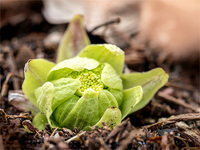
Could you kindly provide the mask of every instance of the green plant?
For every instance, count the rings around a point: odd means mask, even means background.
[[[101,127],[103,121],[112,128],[119,124],[126,116],[144,107],[151,99],[158,89],[162,87],[168,80],[168,75],[160,68],[144,73],[136,73],[124,74],[122,73],[124,65],[124,53],[121,49],[114,45],[108,44],[99,44],[95,45],[88,45],[75,57],[61,61],[57,64],[43,59],[34,59],[28,61],[25,67],[25,79],[22,87],[25,94],[28,98],[40,111],[35,117],[33,121],[33,124],[40,129],[43,129],[45,123],[49,123],[53,127],[57,126],[71,129],[76,128],[86,130],[93,126],[97,126]]]

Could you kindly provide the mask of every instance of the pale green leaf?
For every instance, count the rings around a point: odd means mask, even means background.
[[[99,107],[97,111],[99,111],[99,117],[101,118],[104,113],[106,110],[108,108],[113,106],[118,107],[118,103],[114,96],[108,91],[106,90],[102,90],[99,95],[98,105]]]
[[[141,101],[137,104],[131,112],[134,112],[142,108],[151,100],[154,95],[161,87],[165,85],[168,80],[168,76],[163,69],[159,68],[157,68],[145,73],[137,73],[123,74],[122,77],[123,85],[124,89],[127,89],[136,86],[142,86],[143,92],[143,97]]]
[[[77,127],[79,130],[82,129],[87,126],[91,126],[97,123],[100,118],[99,119],[98,104],[98,93],[91,89],[89,89],[85,91],[83,95],[78,101],[71,112],[68,114],[64,121],[60,124],[62,127],[66,127],[70,129],[74,129],[74,127]]]
[[[40,130],[44,130],[45,128],[45,124],[48,123],[46,116],[43,114],[42,114],[39,112],[33,119],[32,124],[37,128]]]
[[[48,61],[44,59],[32,59],[34,60],[29,60],[26,64],[24,70],[25,75],[25,79],[22,86],[23,91],[29,100],[36,106],[38,106],[37,104],[37,100],[34,93],[34,90],[39,87],[43,85],[46,81],[47,75],[50,70],[55,64],[52,62]]]
[[[83,71],[85,69],[91,70],[95,68],[99,65],[99,62],[93,59],[79,57],[75,57],[67,60],[65,60],[59,63],[54,67],[51,69],[48,75],[48,81],[55,80],[63,77],[67,77],[67,75],[68,75],[73,71]]]
[[[57,62],[60,62],[66,59],[76,56],[80,51],[81,50],[86,46],[90,44],[90,41],[87,35],[86,31],[84,27],[84,23],[83,16],[79,15],[76,15],[71,21],[66,31],[65,32],[61,42],[59,45],[57,58]]]
[[[102,71],[101,76],[101,81],[107,86],[111,89],[123,90],[122,89],[123,87],[121,78],[120,77],[116,72],[113,67],[109,64],[105,63],[105,65]]]
[[[116,107],[111,107],[107,109],[100,120],[99,119],[98,123],[97,123],[93,126],[99,126],[101,129],[102,125],[102,121],[103,122],[112,129],[116,126],[120,124],[121,122],[121,113],[120,109],[119,109]]]
[[[118,103],[118,104],[120,108],[123,98],[123,92],[121,90],[109,89],[109,92],[114,96]]]
[[[90,45],[83,49],[78,56],[83,57],[93,58],[101,63],[107,63],[111,65],[116,71],[119,75],[121,75],[123,70],[124,62],[124,53],[121,49],[114,45],[108,44],[99,44],[95,45]]]
[[[52,115],[53,116],[52,118],[58,123],[56,124],[61,124],[67,117],[68,115],[72,110],[78,101],[79,99],[79,97],[75,95],[74,95],[68,99],[60,105],[55,109]]]
[[[143,93],[142,87],[141,86],[138,86],[131,88],[123,91],[123,101],[121,106],[122,118],[123,119],[129,114],[130,114],[133,108],[141,101]]]
[[[57,107],[66,100],[73,96],[77,90],[81,85],[80,81],[78,79],[66,78],[60,78],[60,79],[52,81],[54,88],[54,97],[52,103],[52,110],[55,111],[53,110]]]
[[[40,110],[44,115],[45,113],[45,115],[47,119],[49,124],[51,124],[50,119],[50,117],[52,113],[52,102],[54,94],[54,87],[52,83],[50,82],[46,82],[43,86],[36,89],[35,91],[35,95],[37,99],[37,102]]]

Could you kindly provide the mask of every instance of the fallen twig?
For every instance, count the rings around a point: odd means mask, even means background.
[[[15,59],[13,53],[9,47],[4,48],[7,50],[4,50],[8,52],[8,62],[10,65],[10,70],[13,74],[14,73],[18,72],[16,65]],[[18,78],[14,78],[13,81],[13,86],[15,90],[19,90],[20,88],[19,79]]]
[[[195,107],[191,105],[184,102],[183,100],[175,98],[175,97],[168,95],[162,92],[159,92],[158,95],[159,97],[164,98],[164,99],[177,104],[186,108],[190,109],[195,112],[200,112],[200,108],[198,107],[195,108]]]
[[[200,120],[200,113],[190,113],[186,114],[183,114],[175,116],[171,116],[171,117],[163,121],[158,122],[150,125],[144,126],[148,129],[150,129],[159,128],[165,125],[173,123],[180,121],[195,121]]]
[[[194,91],[197,89],[191,85],[187,84],[180,83],[182,84],[175,83],[167,82],[165,86],[177,88],[184,90],[190,91]]]
[[[57,131],[58,127],[56,127],[52,133],[50,137],[54,136],[55,132]]]
[[[1,134],[0,136],[0,149],[3,150],[4,150],[3,138]]]
[[[119,148],[118,146],[116,150],[118,150],[127,149],[129,142],[130,144],[132,140],[134,140],[132,139],[138,135],[136,134],[140,132],[136,129],[134,130],[132,130],[129,135],[128,137],[121,141],[121,145],[120,143]]]
[[[1,116],[5,117],[7,119],[8,118],[13,119],[18,118],[31,119],[30,114],[28,113],[24,113],[17,115],[7,115],[3,109],[0,109],[0,112]],[[2,114],[3,114],[3,115],[2,116]]]
[[[81,138],[79,137],[87,132],[85,131],[81,133],[76,135],[77,136],[75,136],[71,138],[64,142],[66,143],[67,143],[67,144],[76,139]]]
[[[6,76],[6,79],[3,84],[2,87],[1,93],[1,97],[3,97],[7,95],[9,86],[8,87],[8,82],[10,78],[10,77],[14,74],[10,73]]]
[[[8,94],[8,90],[9,86],[8,87],[8,82],[11,77],[15,77],[20,79],[24,79],[22,77],[16,74],[12,73],[8,73],[8,75],[7,75],[5,80],[2,86],[1,95],[1,97],[3,97],[7,95]]]
[[[108,21],[93,28],[90,32],[91,33],[101,27],[111,25],[109,24],[120,23],[120,18],[116,18],[116,19]]]

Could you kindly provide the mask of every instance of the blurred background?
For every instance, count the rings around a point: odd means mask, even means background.
[[[31,58],[46,58],[55,61],[55,56],[58,45],[67,26],[72,17],[77,14],[83,15],[85,20],[85,27],[92,43],[112,43],[122,48],[126,54],[126,63],[128,67],[135,71],[145,71],[159,66],[162,67],[171,74],[171,77],[175,76],[178,81],[194,85],[199,87],[200,29],[200,0],[142,0],[144,1],[134,0],[104,0],[54,0],[0,0],[1,8],[1,22],[0,26],[1,48],[0,62],[2,71],[7,74],[10,70],[6,67],[5,60],[8,52],[12,52],[15,66],[11,71],[19,69],[23,75],[23,67],[27,60]]]

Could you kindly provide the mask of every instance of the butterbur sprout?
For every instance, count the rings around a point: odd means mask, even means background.
[[[160,68],[155,69],[145,73],[136,73],[124,74],[122,73],[124,65],[124,53],[121,49],[114,45],[108,44],[89,45],[90,42],[83,25],[83,17],[80,15],[76,15],[70,23],[68,28],[63,37],[58,49],[57,58],[57,64],[43,59],[37,59],[29,60],[25,66],[25,79],[22,88],[28,99],[39,109],[34,112],[40,112],[33,118],[33,125],[39,129],[45,129],[45,123],[49,123],[53,127],[65,127],[73,130],[75,126],[80,130],[89,130],[93,126],[102,126],[102,122],[106,123],[109,127],[113,128],[117,125],[128,115],[144,107],[151,99],[158,89],[162,87],[168,80],[168,75]],[[76,56],[75,56],[78,52],[80,53]],[[68,58],[73,56],[73,58]]]
[[[64,60],[55,65],[54,63],[43,59],[34,59],[28,61],[25,67],[25,79],[22,87],[25,94],[28,98],[40,111],[33,120],[33,124],[40,129],[44,128],[45,123],[49,123],[53,127],[65,127],[73,130],[75,126],[80,130],[85,130],[89,129],[93,126],[97,126],[101,127],[103,121],[112,128],[119,124],[126,116],[144,107],[151,99],[158,89],[162,87],[168,80],[168,75],[160,68],[155,69],[145,73],[136,73],[124,74],[122,73],[124,64],[124,53],[121,49],[114,45],[108,44],[99,44],[95,45],[87,45],[76,57]]]

